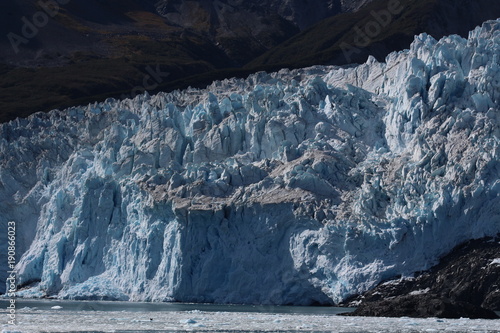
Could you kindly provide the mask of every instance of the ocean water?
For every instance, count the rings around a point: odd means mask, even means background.
[[[260,306],[166,303],[143,303],[121,302],[43,300],[28,300],[18,299],[16,305],[16,324],[11,326],[8,322],[7,300],[0,300],[1,333],[24,332],[28,333],[59,332],[99,333],[104,332],[129,333],[138,332],[154,333],[187,332],[215,332],[226,333],[253,332],[257,333],[270,332],[308,332],[323,333],[330,332],[349,333],[382,332],[406,333],[425,332],[500,332],[500,320],[444,319],[384,318],[348,317],[340,314],[354,309],[327,307]]]
[[[18,298],[16,301],[16,308],[21,309],[54,310],[52,308],[58,306],[68,311],[102,311],[155,312],[159,311],[166,312],[186,312],[193,311],[216,312],[255,312],[262,313],[316,314],[335,315],[341,313],[350,312],[354,311],[354,308],[319,306],[282,306],[260,305],[239,305],[217,304],[181,303],[164,303],[142,302],[98,301],[75,301],[71,300],[39,299],[22,299]],[[0,310],[5,310],[9,301],[5,299],[0,299]]]

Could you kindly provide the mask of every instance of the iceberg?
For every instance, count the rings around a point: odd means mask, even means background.
[[[427,269],[452,248],[469,239],[497,235],[500,231],[500,126],[500,20],[489,21],[472,31],[467,39],[452,35],[438,41],[425,34],[417,35],[409,50],[390,54],[383,63],[371,57],[364,64],[349,67],[319,66],[273,73],[258,72],[245,79],[218,80],[205,89],[191,89],[121,100],[110,99],[100,103],[37,114],[0,125],[0,225],[4,228],[10,220],[16,223],[17,279],[20,295],[40,295],[71,299],[204,302],[254,304],[334,304],[369,289],[385,279]],[[7,260],[0,259],[0,271],[5,273]]]

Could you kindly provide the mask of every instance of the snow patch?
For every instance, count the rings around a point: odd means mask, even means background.
[[[416,290],[409,293],[409,295],[413,296],[427,294],[430,290],[430,288],[426,288],[424,289]]]
[[[490,265],[500,265],[500,258],[495,258],[497,259],[493,259],[489,264]]]

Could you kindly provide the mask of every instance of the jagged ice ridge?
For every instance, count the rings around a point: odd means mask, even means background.
[[[22,255],[17,266],[20,296],[40,297],[49,294],[60,298],[282,304],[331,304],[371,288],[384,279],[425,269],[462,241],[500,233],[499,127],[500,115],[500,20],[487,22],[470,33],[468,40],[455,35],[437,41],[424,33],[416,37],[409,50],[390,54],[383,64],[370,57],[365,64],[347,68],[321,66],[269,74],[259,72],[246,78],[215,82],[205,90],[190,89],[118,101],[110,99],[102,103],[34,115],[0,125],[0,221],[2,228],[10,221],[16,221],[18,233],[17,248]],[[7,271],[2,257],[0,271]]]

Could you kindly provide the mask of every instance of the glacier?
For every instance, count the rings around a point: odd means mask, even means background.
[[[500,20],[484,22],[465,39],[453,34],[438,41],[426,34],[417,35],[409,50],[390,54],[383,63],[371,57],[364,64],[344,67],[320,66],[272,73],[258,72],[245,79],[218,80],[205,89],[189,89],[122,100],[109,99],[100,103],[37,114],[0,125],[0,226],[5,229],[9,220],[17,223],[17,267],[18,296],[75,299],[202,302],[260,304],[334,304],[369,289],[385,279],[412,274],[430,267],[443,255],[463,241],[500,233],[500,165],[499,161],[500,113]],[[5,273],[7,260],[1,257],[0,270]]]

